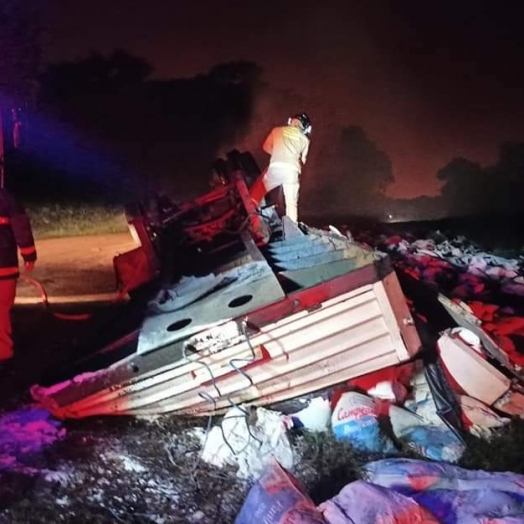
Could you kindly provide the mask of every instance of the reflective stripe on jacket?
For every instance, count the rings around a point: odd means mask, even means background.
[[[6,189],[0,189],[0,279],[11,278],[17,278],[19,275],[18,260],[18,249],[24,261],[31,262],[36,261],[37,256],[31,227],[29,219],[24,209],[12,196]]]

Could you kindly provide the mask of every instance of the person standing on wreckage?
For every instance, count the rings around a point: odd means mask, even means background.
[[[298,222],[298,204],[300,184],[300,174],[303,166],[307,160],[312,129],[311,121],[306,113],[301,113],[288,118],[288,125],[273,128],[263,143],[263,150],[271,156],[269,166],[256,181],[250,191],[251,197],[258,207],[268,193],[278,188],[282,188],[285,204],[285,214],[295,222]]]
[[[13,357],[13,345],[11,335],[11,321],[10,314],[15,300],[17,281],[19,276],[18,249],[24,261],[25,271],[32,271],[37,257],[32,230],[29,219],[20,203],[4,188],[0,188],[0,366]]]

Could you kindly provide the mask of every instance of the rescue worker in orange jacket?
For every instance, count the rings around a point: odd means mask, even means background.
[[[33,235],[29,219],[20,203],[4,188],[0,188],[0,362],[13,358],[13,345],[11,335],[11,322],[10,313],[15,300],[17,280],[19,276],[18,249],[24,261],[25,271],[32,271],[37,257]]]
[[[285,204],[285,214],[294,221],[298,222],[298,203],[300,184],[300,174],[303,166],[306,162],[310,143],[310,136],[312,129],[311,121],[306,113],[299,113],[288,119],[288,125],[273,128],[263,144],[264,151],[271,155],[269,166],[252,187],[250,193],[253,200],[258,206],[267,193],[281,186],[284,194]]]

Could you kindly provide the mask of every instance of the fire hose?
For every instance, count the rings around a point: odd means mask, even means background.
[[[49,302],[47,293],[45,287],[38,279],[24,275],[20,275],[20,279],[37,289],[37,290],[40,295],[40,301],[49,313],[51,313],[54,317],[62,320],[79,321],[84,321],[88,320],[92,317],[92,313],[80,313],[76,314],[60,313],[53,310]],[[112,303],[118,303],[124,301],[127,295],[127,290],[123,289],[117,293],[113,299],[108,302]]]

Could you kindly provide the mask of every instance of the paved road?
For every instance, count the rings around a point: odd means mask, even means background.
[[[117,234],[54,238],[37,241],[38,260],[34,271],[29,275],[42,283],[47,293],[50,303],[66,302],[72,300],[88,301],[92,295],[107,295],[114,294],[116,290],[116,280],[113,268],[113,256],[135,248],[136,244],[128,233]],[[40,299],[40,293],[37,288],[22,279],[19,281],[16,304],[38,303]]]

